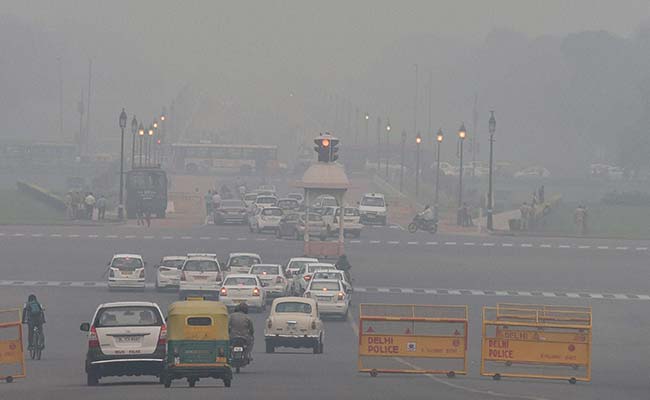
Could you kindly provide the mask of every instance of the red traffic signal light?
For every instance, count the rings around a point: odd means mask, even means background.
[[[331,144],[330,143],[329,139],[322,139],[321,143],[322,147],[327,147]]]
[[[318,155],[318,161],[323,162],[331,162],[335,161],[338,157],[337,153],[338,151],[338,147],[339,139],[335,138],[328,134],[322,135],[314,139],[314,143],[317,145],[314,148]]]

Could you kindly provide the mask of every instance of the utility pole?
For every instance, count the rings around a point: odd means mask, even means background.
[[[91,94],[92,72],[92,57],[89,61],[88,89],[88,95],[86,109],[86,133],[85,131],[86,137],[86,154],[89,150],[90,140],[90,124]]]
[[[472,177],[475,177],[476,161],[476,156],[478,148],[477,140],[478,138],[478,113],[477,109],[478,95],[476,92],[474,97],[473,114],[473,126],[472,124],[473,131],[471,137],[472,164]]]
[[[63,140],[63,84],[62,71],[61,58],[57,56],[58,67],[59,89],[59,130],[60,140]]]
[[[403,192],[403,180],[405,156],[405,146],[407,135],[406,131],[404,130],[402,131],[401,142],[401,146],[400,167],[400,173],[399,188],[400,192]]]
[[[415,72],[415,76],[414,105],[413,134],[417,134],[417,119],[418,97],[418,64],[414,65]]]
[[[376,150],[377,158],[377,174],[381,173],[380,172],[381,164],[381,154],[382,150],[381,143],[381,129],[382,131],[381,122],[381,118],[377,116],[377,152]]]

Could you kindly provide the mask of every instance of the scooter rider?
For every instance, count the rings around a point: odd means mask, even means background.
[[[254,345],[254,328],[252,320],[248,316],[248,307],[246,303],[240,303],[235,308],[229,319],[229,333],[231,338],[236,337],[241,337],[246,339],[248,344],[247,349],[247,357],[251,355]]]
[[[427,225],[431,225],[431,223],[435,221],[435,216],[433,210],[434,209],[431,209],[430,205],[426,205],[424,209],[421,213],[418,214]]]
[[[335,266],[338,270],[343,271],[345,275],[348,282],[351,283],[351,277],[350,272],[351,266],[346,255],[342,254],[338,259],[335,265]]]

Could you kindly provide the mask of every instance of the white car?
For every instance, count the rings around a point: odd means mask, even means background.
[[[326,279],[324,280],[333,279],[338,280],[342,282],[345,288],[346,293],[352,293],[353,290],[351,282],[348,281],[344,271],[338,270],[320,270],[322,271],[317,271],[312,275],[312,280],[319,280]]]
[[[283,210],[278,207],[266,207],[264,208],[258,208],[254,214],[249,218],[249,227],[250,231],[260,233],[265,230],[277,231],[281,219],[284,214]]]
[[[531,166],[533,167],[528,167],[515,173],[514,176],[516,178],[547,178],[551,175],[548,169],[540,166]]]
[[[267,300],[273,299],[274,298],[286,296],[288,291],[288,282],[283,273],[281,265],[275,264],[255,264],[249,269],[249,274],[256,275],[264,286],[264,290],[266,294]]]
[[[116,254],[107,266],[108,270],[108,289],[119,288],[130,288],[145,289],[145,264],[141,255],[133,254]]]
[[[188,255],[181,269],[181,273],[179,289],[179,295],[180,299],[184,299],[189,296],[199,296],[205,298],[211,298],[218,299],[220,289],[222,281],[222,273],[221,268],[216,257],[204,256]]]
[[[366,224],[377,224],[386,225],[387,221],[387,206],[384,195],[379,193],[368,193],[364,194],[359,204],[360,222]]]
[[[313,274],[317,271],[336,270],[336,268],[333,264],[327,263],[322,263],[312,263],[304,265],[299,271],[293,281],[292,289],[295,294],[302,295],[307,287],[311,279]]]
[[[286,297],[273,300],[270,314],[266,322],[264,332],[266,348],[266,353],[274,353],[276,347],[283,347],[298,348],[305,347],[313,349],[314,354],[319,354],[323,352],[324,327],[320,318],[316,301],[311,299],[296,297]]]
[[[338,206],[337,199],[332,196],[326,195],[322,195],[317,197],[315,201],[311,205],[311,212],[321,212],[324,208],[329,207],[334,207]]]
[[[171,287],[177,288],[179,286],[180,282],[181,269],[184,262],[187,258],[186,256],[164,256],[162,259],[157,269],[156,281],[155,285],[157,289],[161,289]]]
[[[258,196],[258,194],[254,192],[252,193],[247,193],[243,196],[243,200],[247,208],[250,209],[255,202],[255,201]]]
[[[304,200],[304,196],[300,193],[289,193],[287,196],[287,198],[295,199],[296,200],[302,205],[302,204]]]
[[[300,208],[300,203],[297,199],[285,198],[280,198],[277,203],[277,207],[281,208],[284,211],[298,211]]]
[[[274,207],[278,204],[277,203],[278,200],[276,196],[272,196],[268,195],[266,196],[260,195],[258,195],[253,203],[253,207],[256,208]]]
[[[253,253],[230,253],[225,269],[228,273],[245,274],[249,272],[251,266],[255,264],[260,264],[263,262],[259,254]]]
[[[260,312],[266,308],[266,302],[264,286],[256,275],[248,274],[230,274],[225,279],[219,293],[219,300],[230,309],[231,309],[242,303],[246,303],[249,308],[253,308],[260,311]]]
[[[275,186],[270,184],[265,184],[267,185],[262,185],[258,186],[257,191],[260,192],[271,192],[276,193],[276,188]]]
[[[297,274],[303,266],[309,264],[317,263],[320,261],[316,258],[302,257],[296,257],[290,259],[287,263],[285,269],[285,273],[287,274],[287,278]]]
[[[318,305],[320,315],[337,315],[343,319],[347,319],[349,310],[350,300],[350,295],[346,291],[342,282],[335,279],[312,279],[304,294],[304,297],[315,299]]]
[[[91,322],[82,323],[80,329],[88,334],[88,346],[85,364],[88,386],[96,386],[102,377],[115,376],[133,376],[148,375],[160,377],[163,372],[166,350],[167,331],[163,314],[157,304],[148,302],[118,302],[98,305]]]
[[[357,238],[360,237],[363,226],[360,222],[360,213],[358,209],[353,207],[345,207],[343,222],[343,229],[344,235],[349,235]],[[341,207],[326,207],[323,212],[322,217],[325,222],[328,236],[338,235],[340,229],[339,220],[341,212]]]

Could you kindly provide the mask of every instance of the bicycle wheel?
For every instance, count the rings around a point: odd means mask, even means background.
[[[37,360],[41,360],[42,351],[44,348],[44,339],[42,334],[39,329],[38,335],[38,339],[36,349],[36,358]]]
[[[40,335],[38,330],[36,328],[33,333],[32,340],[32,345],[30,349],[30,357],[32,360],[36,358],[39,340]]]

